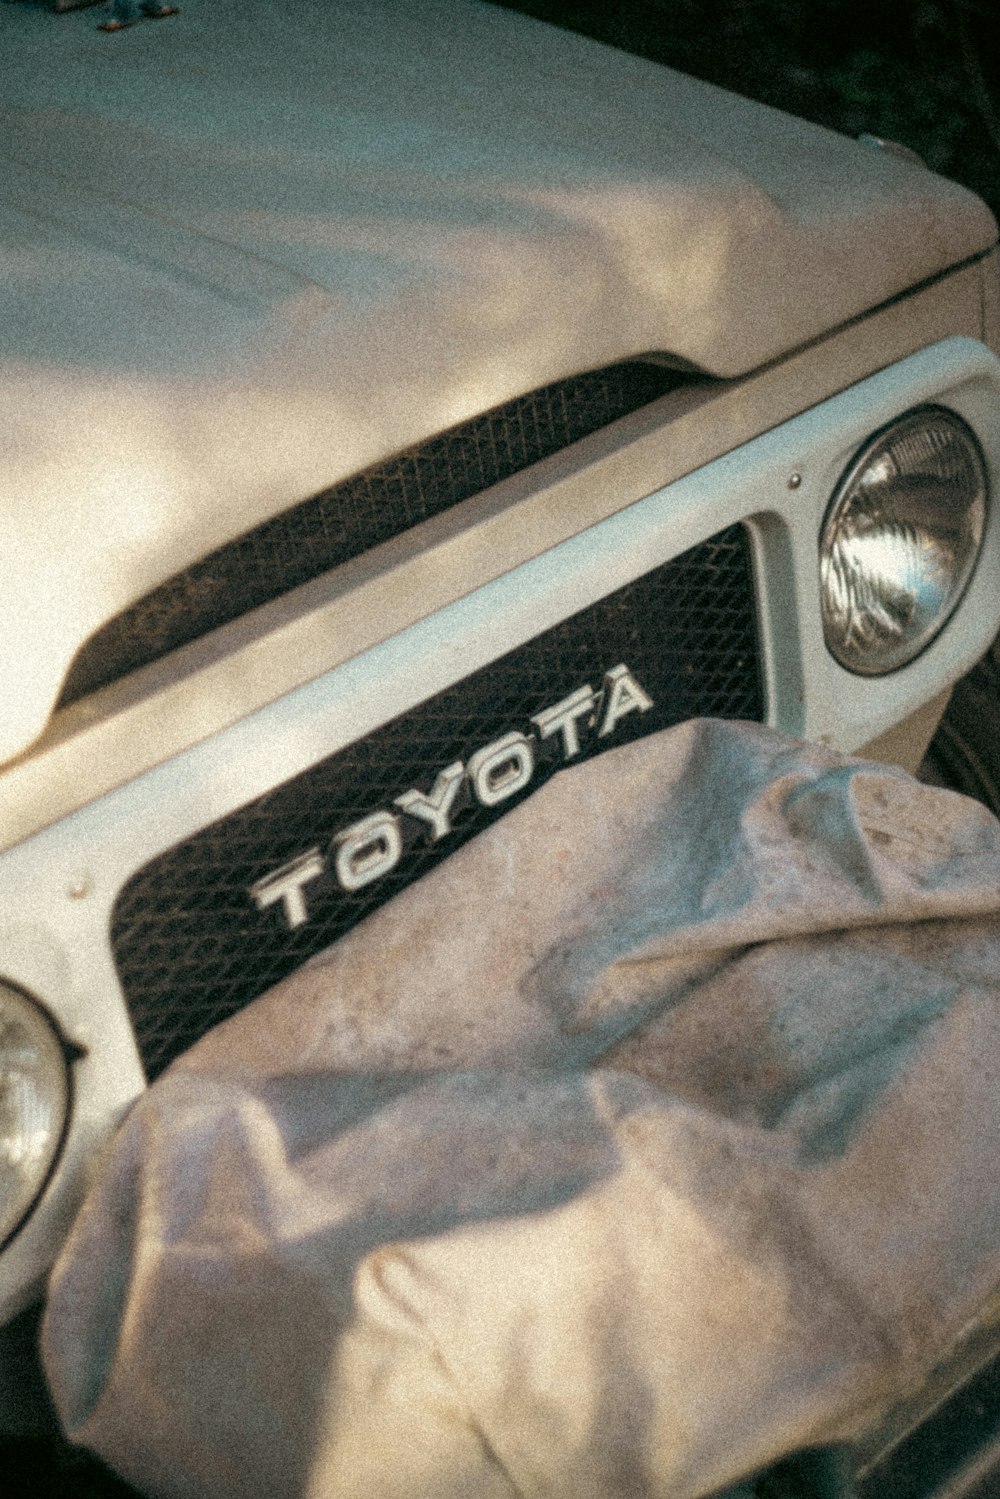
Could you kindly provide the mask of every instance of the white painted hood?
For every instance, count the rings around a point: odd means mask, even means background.
[[[93,9],[56,16],[36,6],[4,6],[0,22],[0,495],[4,540],[0,579],[0,758],[18,752],[42,729],[77,646],[109,616],[212,547],[362,466],[507,398],[572,373],[655,350],[722,377],[739,376],[992,245],[997,230],[986,208],[964,190],[911,165],[645,62],[471,0],[349,4],[334,0],[186,0],[180,17],[106,36]]]

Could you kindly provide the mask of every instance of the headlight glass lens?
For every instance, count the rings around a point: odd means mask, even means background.
[[[915,658],[939,632],[957,605],[973,571],[983,537],[987,500],[987,475],[979,446],[970,428],[955,414],[937,406],[914,410],[875,436],[857,456],[835,492],[823,527],[820,544],[820,588],[824,635],[828,649],[843,666],[859,674],[878,675],[897,669]]]
[[[44,1185],[61,1145],[69,1104],[69,1078],[67,1062],[59,1037],[39,1006],[18,991],[0,982],[0,1245],[19,1225]]]

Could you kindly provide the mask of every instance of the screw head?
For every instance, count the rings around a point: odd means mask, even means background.
[[[796,490],[801,486],[802,480],[801,474],[797,472],[793,472],[789,477],[788,482],[788,488],[791,490]]]

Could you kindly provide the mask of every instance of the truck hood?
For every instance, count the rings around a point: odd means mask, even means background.
[[[186,0],[180,17],[105,36],[92,9],[56,17],[37,7],[6,7],[0,75],[0,460],[4,585],[0,593],[0,759],[21,751],[44,726],[74,652],[99,624],[200,555],[345,475],[488,407],[567,375],[652,351],[717,377],[738,377],[992,245],[997,230],[987,209],[968,192],[917,167],[654,65],[472,0],[381,0],[369,6],[335,0]]]

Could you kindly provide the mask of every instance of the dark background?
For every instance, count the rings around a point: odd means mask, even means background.
[[[994,0],[872,0],[866,7],[837,0],[599,0],[487,0],[576,31],[678,69],[841,132],[888,137],[914,149],[933,170],[956,179],[980,194],[1000,217],[1000,51],[995,42]],[[82,1454],[72,1454],[53,1439],[0,1443],[0,1492],[24,1499],[119,1499],[130,1492]],[[289,25],[294,25],[294,0],[290,0]]]
[[[490,0],[670,66],[844,133],[889,137],[916,150],[931,169],[962,182],[981,195],[1000,217],[1000,56],[996,0],[872,0],[867,6],[840,0],[592,0]]]

